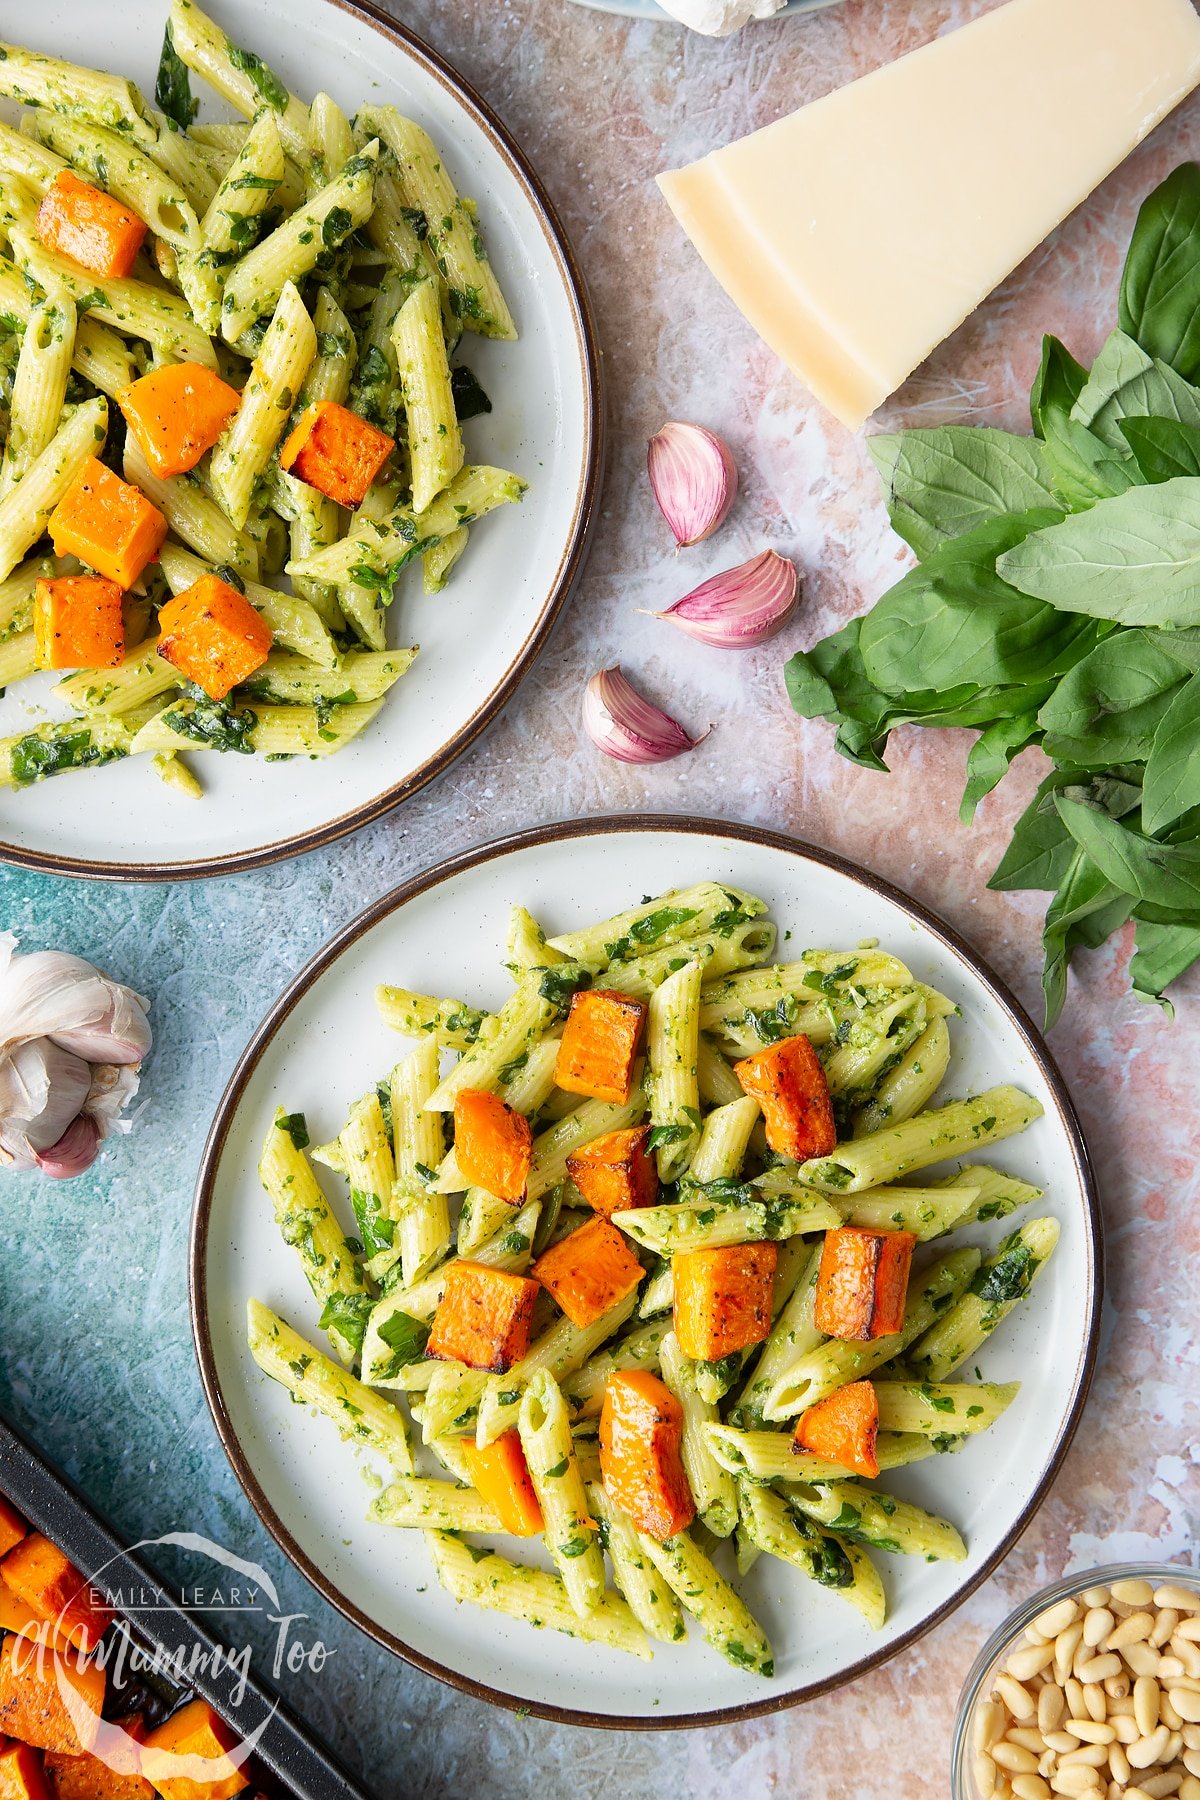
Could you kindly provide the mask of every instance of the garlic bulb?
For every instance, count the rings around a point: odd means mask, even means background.
[[[583,716],[584,726],[597,748],[615,760],[638,764],[650,764],[668,760],[693,749],[707,732],[694,740],[675,720],[642,697],[616,665],[593,676],[585,689]]]
[[[647,459],[649,479],[657,502],[673,532],[679,547],[689,547],[709,537],[723,522],[737,494],[738,474],[732,455],[723,440],[709,429],[689,423],[673,422],[665,425],[649,441]]]
[[[798,594],[798,577],[794,563],[768,549],[741,565],[710,578],[663,612],[655,614],[703,643],[722,648],[738,648],[759,644],[774,634],[793,612]]]
[[[19,956],[14,935],[0,933],[0,1163],[17,1168],[37,1168],[59,1178],[79,1174],[90,1165],[107,1133],[130,1129],[120,1112],[138,1088],[138,1069],[152,1042],[145,999],[110,979],[79,957],[55,951]]]

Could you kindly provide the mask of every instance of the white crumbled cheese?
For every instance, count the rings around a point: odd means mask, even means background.
[[[677,20],[702,34],[719,37],[729,35],[751,21],[769,18],[781,9],[787,0],[658,0],[664,10]]]

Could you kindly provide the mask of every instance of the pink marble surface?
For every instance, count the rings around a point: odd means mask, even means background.
[[[474,837],[516,821],[509,783],[552,758],[557,786],[536,803],[543,816],[621,809],[708,811],[782,827],[858,859],[945,914],[1038,1013],[1040,897],[989,894],[984,882],[1039,775],[1039,756],[1027,753],[969,830],[956,819],[967,734],[902,731],[893,736],[890,779],[837,759],[825,724],[797,722],[783,694],[780,662],[870,603],[902,568],[907,551],[890,533],[864,444],[825,415],[754,336],[704,271],[656,195],[654,174],[722,144],[988,8],[965,0],[855,0],[810,19],[761,25],[726,43],[577,9],[561,0],[410,0],[401,16],[443,50],[499,109],[541,171],[577,247],[596,306],[607,374],[612,442],[603,523],[585,581],[550,650],[488,743],[449,778],[458,825]],[[1109,1289],[1102,1359],[1084,1424],[1048,1502],[997,1576],[952,1620],[878,1674],[806,1708],[731,1729],[616,1742],[495,1719],[488,1756],[517,1782],[514,1733],[532,1754],[546,1748],[578,1794],[821,1795],[826,1800],[910,1800],[944,1792],[953,1703],[968,1663],[987,1632],[1031,1586],[1101,1558],[1195,1554],[1200,1497],[1194,1445],[1200,1435],[1195,1324],[1200,1293],[1193,1111],[1200,1008],[1195,982],[1183,982],[1176,1025],[1127,995],[1128,935],[1084,961],[1052,1042],[1089,1132],[1107,1216]],[[1021,429],[1042,331],[1055,331],[1089,360],[1114,322],[1116,274],[1140,196],[1181,158],[1200,153],[1200,98],[1171,119],[913,378],[876,423],[889,426],[960,419]],[[767,543],[799,560],[804,604],[782,640],[733,657],[692,644],[640,614]],[[642,465],[647,435],[669,417],[697,418],[727,435],[742,467],[742,498],[718,540],[676,557],[647,492]],[[653,770],[626,770],[596,757],[578,739],[579,692],[583,676],[617,658],[688,725],[715,729],[695,755]]]

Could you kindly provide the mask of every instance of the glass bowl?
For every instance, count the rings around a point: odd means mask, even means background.
[[[1130,1562],[1104,1565],[1079,1572],[1044,1587],[1020,1604],[991,1635],[974,1661],[961,1692],[956,1713],[951,1758],[953,1800],[990,1800],[975,1779],[972,1727],[977,1704],[989,1696],[994,1675],[1013,1650],[1028,1625],[1040,1614],[1064,1598],[1077,1599],[1084,1590],[1096,1586],[1108,1587],[1120,1580],[1144,1580],[1156,1587],[1169,1584],[1184,1587],[1200,1595],[1200,1569],[1186,1564],[1156,1562]],[[1088,1800],[1100,1800],[1107,1792],[1106,1785],[1092,1790]]]

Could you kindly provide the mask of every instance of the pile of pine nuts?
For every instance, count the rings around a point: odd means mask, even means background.
[[[972,1721],[974,1779],[981,1800],[1052,1800],[1052,1796],[1080,1797],[1084,1800],[1200,1800],[1200,1590],[1175,1581],[1155,1586],[1145,1580],[1126,1580],[1086,1588],[1075,1598],[1062,1598],[1037,1616],[993,1675],[990,1696],[977,1703]]]

